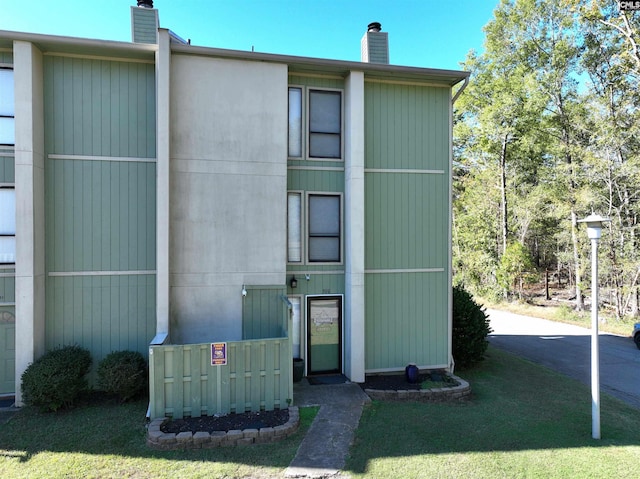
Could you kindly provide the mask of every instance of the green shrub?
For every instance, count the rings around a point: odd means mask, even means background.
[[[491,331],[488,318],[484,310],[462,286],[454,286],[453,291],[453,322],[452,341],[453,357],[457,367],[466,368],[482,360],[488,346],[487,336]]]
[[[37,407],[43,411],[55,411],[61,408],[71,407],[79,397],[87,388],[87,381],[85,377],[91,368],[92,360],[90,352],[78,346],[68,346],[51,350],[35,361],[22,373],[22,393],[25,404]]]
[[[117,395],[123,402],[135,397],[147,389],[148,381],[146,360],[139,352],[129,351],[117,351],[109,354],[100,363],[97,371],[99,388],[106,392]]]

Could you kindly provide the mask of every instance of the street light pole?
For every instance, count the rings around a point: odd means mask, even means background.
[[[592,352],[591,357],[592,381],[591,380],[592,403],[592,435],[593,439],[600,439],[600,398],[599,375],[599,342],[598,319],[598,243],[599,239],[591,239],[592,252],[591,253],[592,272],[591,291],[592,300],[591,309],[591,325],[592,329],[591,344],[591,348]]]
[[[592,435],[593,439],[600,439],[600,402],[599,369],[599,343],[598,320],[598,309],[599,305],[598,294],[598,244],[601,234],[603,222],[610,220],[595,214],[591,214],[586,218],[577,222],[583,222],[587,224],[587,234],[591,242],[592,277],[591,286],[591,293],[592,297],[591,308],[591,327],[592,331],[591,340],[591,383],[592,405]]]

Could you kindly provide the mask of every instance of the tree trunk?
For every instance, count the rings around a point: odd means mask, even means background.
[[[506,161],[508,138],[508,134],[503,137],[502,148],[500,158],[501,182],[500,186],[501,190],[501,195],[502,209],[501,213],[502,217],[502,253],[504,254],[507,248],[508,234],[508,213],[506,176]]]
[[[577,232],[577,216],[575,211],[572,206],[571,213],[571,234],[573,246],[573,256],[575,272],[575,292],[576,296],[575,301],[575,307],[576,311],[584,311],[584,303],[582,295],[581,286],[580,260],[579,255],[579,246]]]
[[[640,317],[640,303],[639,298],[640,300],[640,295],[637,287],[632,291],[631,296],[632,294],[631,300],[630,311],[631,317],[636,318]]]
[[[545,298],[546,300],[550,300],[549,285],[549,270],[547,269],[545,269]]]

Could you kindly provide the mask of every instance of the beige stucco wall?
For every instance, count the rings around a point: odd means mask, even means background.
[[[285,284],[287,139],[287,66],[281,65],[173,54],[171,61],[170,215],[169,234],[170,329],[172,342],[184,343],[241,339],[242,285]]]

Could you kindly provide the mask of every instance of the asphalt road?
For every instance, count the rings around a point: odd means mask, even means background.
[[[576,326],[494,310],[487,310],[493,331],[489,338],[491,345],[510,352],[578,380],[590,387],[591,381],[591,330]],[[600,383],[601,391],[612,395],[640,409],[640,351],[630,337],[623,337],[601,332],[599,336],[600,362]]]

